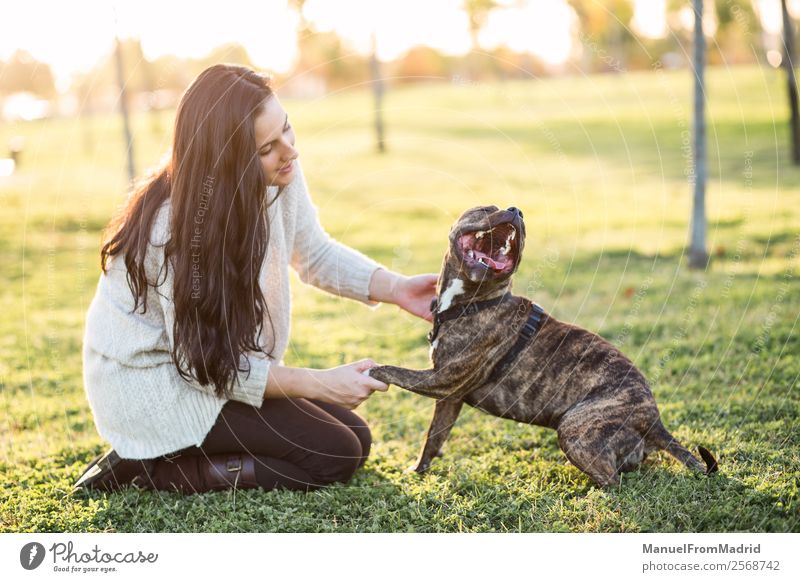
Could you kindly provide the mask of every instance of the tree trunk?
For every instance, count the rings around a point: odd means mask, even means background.
[[[377,149],[380,154],[385,152],[384,130],[382,100],[383,98],[383,84],[380,69],[380,63],[377,56],[377,46],[376,35],[373,31],[372,38],[372,50],[370,66],[375,107],[375,114],[374,123]]]
[[[798,109],[798,89],[795,75],[794,60],[794,29],[792,20],[788,12],[786,0],[781,0],[782,8],[784,36],[784,64],[787,74],[788,94],[790,110],[791,114],[790,119],[790,125],[792,160],[795,165],[800,165],[800,113]]]
[[[116,41],[116,63],[117,75],[120,93],[119,99],[120,101],[120,110],[123,118],[124,134],[128,164],[128,170],[130,181],[133,182],[136,174],[135,167],[133,145],[133,140],[130,128],[130,123],[127,103],[122,52],[121,45],[119,38],[117,36]]]
[[[706,138],[704,65],[705,61],[705,41],[703,29],[703,0],[693,0],[693,7],[695,19],[694,30],[694,132],[693,139],[694,187],[693,208],[691,224],[691,239],[689,253],[689,268],[702,269],[707,268],[709,257],[706,248],[706,225],[705,202],[706,171]]]

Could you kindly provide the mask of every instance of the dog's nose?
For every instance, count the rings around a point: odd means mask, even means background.
[[[514,213],[520,217],[521,218],[523,218],[524,217],[522,211],[515,207],[509,207],[507,210],[510,212]]]

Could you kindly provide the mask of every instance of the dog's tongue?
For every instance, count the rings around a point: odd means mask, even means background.
[[[505,268],[507,264],[505,261],[496,261],[486,254],[479,251],[475,251],[475,256],[477,260],[481,260],[490,267],[495,270],[501,270]]]

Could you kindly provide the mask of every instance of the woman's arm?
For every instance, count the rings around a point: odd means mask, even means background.
[[[403,284],[405,277],[395,272],[389,271],[383,268],[379,268],[372,274],[369,285],[369,299],[374,301],[388,303],[396,303],[398,290]]]
[[[431,301],[435,295],[438,276],[434,274],[423,274],[409,277],[381,268],[373,273],[369,286],[369,298],[376,301],[395,304],[409,312],[431,322],[432,316],[430,309]]]
[[[339,405],[349,409],[355,408],[370,396],[374,390],[386,391],[389,386],[362,373],[377,364],[370,359],[365,360],[329,369],[319,370],[304,368],[295,368],[277,365],[270,366],[264,398],[308,398]]]

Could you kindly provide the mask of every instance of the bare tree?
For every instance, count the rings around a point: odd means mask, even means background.
[[[309,24],[305,16],[304,11],[305,0],[289,0],[289,5],[297,12],[299,19],[299,23],[298,28],[302,33],[306,33],[309,28]]]
[[[463,7],[467,14],[469,21],[469,31],[473,50],[478,50],[479,46],[478,37],[480,30],[484,27],[488,20],[489,13],[499,5],[493,0],[464,0]]]
[[[463,8],[467,15],[472,49],[467,61],[472,64],[472,69],[470,73],[473,77],[477,77],[481,73],[478,61],[480,47],[478,37],[480,32],[488,22],[490,12],[499,6],[495,0],[463,0]]]
[[[372,47],[370,64],[371,78],[371,84],[373,92],[375,113],[374,122],[376,141],[376,146],[379,153],[384,153],[386,149],[384,135],[383,108],[383,94],[384,92],[383,81],[380,69],[380,62],[377,55],[377,44],[376,33],[373,31],[371,38]]]
[[[709,257],[706,248],[706,233],[705,192],[707,168],[706,163],[706,133],[704,72],[706,47],[703,26],[703,0],[693,0],[694,22],[694,49],[693,53],[694,77],[694,122],[693,143],[694,185],[693,208],[691,223],[691,237],[689,253],[689,267],[697,269],[704,268],[708,265]]]
[[[115,48],[116,58],[117,79],[119,86],[119,97],[120,109],[123,120],[123,126],[127,157],[129,178],[132,183],[136,174],[134,156],[134,151],[133,140],[131,131],[127,101],[127,94],[125,84],[124,68],[121,45],[119,37],[117,35]]]
[[[788,11],[786,0],[781,0],[783,21],[784,39],[784,66],[787,73],[788,95],[791,115],[790,122],[792,160],[795,165],[800,165],[800,113],[798,109],[798,91],[794,67],[794,30],[793,23]]]

